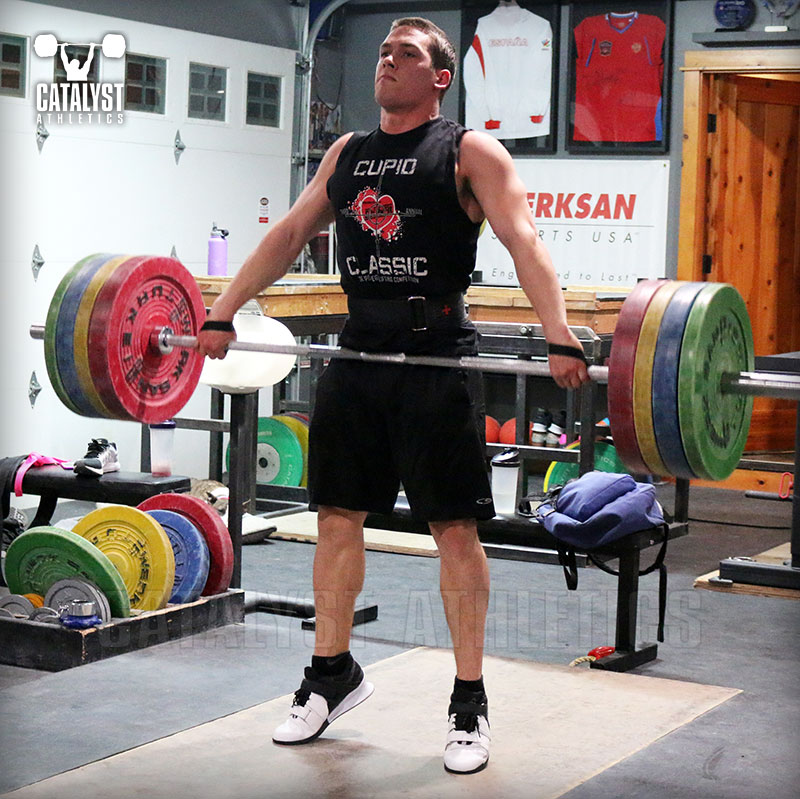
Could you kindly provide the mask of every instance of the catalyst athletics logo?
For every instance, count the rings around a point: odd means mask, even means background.
[[[99,124],[121,124],[124,120],[124,83],[103,83],[90,80],[92,64],[99,50],[105,58],[121,59],[126,51],[126,40],[121,34],[107,33],[101,43],[93,42],[78,43],[70,42],[59,42],[53,33],[44,33],[35,36],[33,50],[39,58],[58,59],[66,78],[50,83],[40,83],[36,85],[36,99],[37,123]]]

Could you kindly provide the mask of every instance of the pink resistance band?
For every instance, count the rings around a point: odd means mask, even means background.
[[[31,467],[49,465],[61,465],[65,469],[72,469],[72,461],[62,459],[49,456],[45,456],[37,453],[31,453],[17,470],[14,483],[14,488],[15,496],[19,497],[23,495],[22,486],[22,482],[25,474]]]

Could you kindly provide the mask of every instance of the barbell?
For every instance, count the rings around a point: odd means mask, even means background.
[[[637,284],[623,303],[614,334],[608,366],[588,366],[589,377],[599,383],[607,383],[610,426],[618,453],[631,472],[719,480],[729,477],[741,457],[748,432],[754,394],[800,400],[800,376],[755,371],[751,328],[743,299],[730,284],[645,280]],[[132,256],[103,253],[88,256],[74,265],[60,282],[49,305],[46,323],[29,328],[32,338],[43,339],[47,372],[56,394],[69,409],[81,415],[157,423],[176,416],[195,391],[203,366],[195,338],[206,316],[202,295],[193,276],[176,259],[156,256]],[[334,346],[233,341],[230,350],[327,359],[347,359],[396,365],[442,367],[543,377],[551,376],[547,362],[490,356],[445,357],[356,351]],[[294,360],[281,374],[288,374]]]
[[[107,33],[103,38],[102,43],[86,43],[78,46],[86,46],[93,44],[100,47],[104,56],[108,58],[120,58],[124,55],[126,47],[125,37],[120,34]],[[54,56],[58,49],[59,43],[55,35],[51,33],[37,35],[34,40],[33,48],[37,56],[45,58]],[[69,46],[74,43],[63,42],[63,46]]]

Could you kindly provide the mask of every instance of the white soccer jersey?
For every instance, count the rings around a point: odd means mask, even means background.
[[[499,139],[525,138],[548,135],[550,131],[550,114],[552,59],[552,28],[547,20],[515,5],[497,7],[491,14],[479,19],[472,44],[464,59],[465,121],[467,127],[487,132]]]

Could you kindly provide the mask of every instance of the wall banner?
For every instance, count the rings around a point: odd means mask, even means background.
[[[551,255],[562,286],[632,287],[640,278],[664,277],[665,272],[669,162],[665,160],[515,159],[515,165],[528,191],[528,201],[538,230]],[[487,223],[478,243],[477,270],[482,273],[482,282],[490,285],[520,286],[512,258]]]

